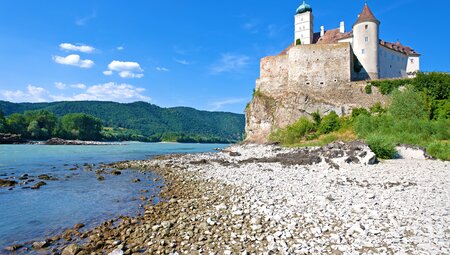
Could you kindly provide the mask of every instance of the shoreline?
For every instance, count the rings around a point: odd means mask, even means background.
[[[159,196],[163,201],[153,206],[146,205],[144,214],[136,217],[124,217],[119,222],[109,221],[91,230],[75,235],[83,239],[82,247],[72,241],[66,241],[51,251],[66,254],[148,254],[207,254],[211,252],[218,254],[312,254],[383,253],[398,253],[419,254],[424,251],[432,253],[448,253],[450,230],[441,228],[449,225],[448,213],[450,205],[445,198],[449,190],[445,185],[450,179],[448,162],[429,160],[412,160],[400,159],[387,161],[372,166],[370,151],[361,144],[347,145],[337,144],[327,148],[289,149],[266,145],[233,145],[218,153],[184,154],[161,156],[148,160],[118,162],[107,166],[122,169],[132,168],[144,171],[152,171],[164,177],[165,186]]]

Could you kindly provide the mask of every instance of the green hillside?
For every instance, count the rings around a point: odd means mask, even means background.
[[[120,130],[152,138],[149,140],[180,140],[180,137],[202,137],[215,138],[224,141],[234,142],[242,139],[244,131],[245,119],[244,115],[224,112],[216,112],[200,111],[192,108],[184,107],[162,108],[155,105],[143,102],[138,102],[126,104],[111,102],[88,101],[68,102],[36,103],[13,103],[4,101],[0,101],[0,109],[6,116],[16,113],[22,113],[32,110],[47,110],[59,117],[72,113],[83,113],[88,114],[103,120],[104,126],[113,128],[113,132]]]

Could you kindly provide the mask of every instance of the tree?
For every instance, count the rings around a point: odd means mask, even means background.
[[[4,115],[4,114],[0,109],[0,133],[5,133],[7,130],[7,126],[6,121]]]
[[[27,130],[28,124],[23,114],[14,113],[8,117],[6,121],[8,128],[9,132],[12,133],[17,134],[21,134],[22,136],[26,136],[27,134]]]
[[[412,86],[408,86],[402,91],[397,90],[393,93],[393,97],[392,102],[389,108],[389,112],[396,118],[402,120],[421,119],[425,118],[426,114],[424,102],[422,97]]]
[[[39,110],[37,111],[29,111],[25,112],[25,119],[28,124],[27,130],[31,138],[38,139],[46,139],[50,138],[56,134],[57,119],[55,115],[49,111],[43,110]]]
[[[79,113],[75,113],[71,114],[68,114],[62,117],[60,122],[59,135],[65,138],[71,139],[90,140],[97,140],[101,138],[100,132],[102,131],[103,125],[101,120],[90,115]]]

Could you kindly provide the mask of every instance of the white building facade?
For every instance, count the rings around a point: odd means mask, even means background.
[[[298,8],[295,17],[295,45],[320,44],[350,43],[354,54],[353,73],[352,80],[372,80],[390,78],[399,78],[414,77],[420,70],[420,54],[415,51],[410,47],[402,45],[400,42],[392,43],[386,42],[380,39],[380,22],[374,15],[366,3],[357,20],[354,24],[351,31],[345,31],[345,23],[341,21],[339,27],[331,30],[326,30],[322,25],[320,32],[314,33],[313,28],[314,20],[312,7],[304,1]]]

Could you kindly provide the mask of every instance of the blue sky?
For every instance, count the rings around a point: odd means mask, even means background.
[[[255,85],[255,80],[259,75],[259,59],[264,56],[277,54],[293,41],[293,20],[295,11],[302,0],[271,1],[263,0],[228,1],[204,0],[135,0],[131,1],[93,0],[62,1],[51,0],[0,0],[0,100],[37,102],[42,101],[77,100],[108,100],[121,102],[146,101],[163,107],[187,106],[205,110],[226,111],[242,113]],[[369,5],[377,18],[381,21],[381,38],[387,41],[399,41],[422,53],[421,68],[426,71],[450,71],[450,56],[447,12],[450,4],[443,0],[426,2],[417,0],[402,0],[382,1],[368,0]],[[348,0],[332,1],[310,0],[315,18],[315,30],[319,31],[321,24],[327,29],[337,28],[340,21],[345,21],[346,31],[350,29],[365,1]]]

